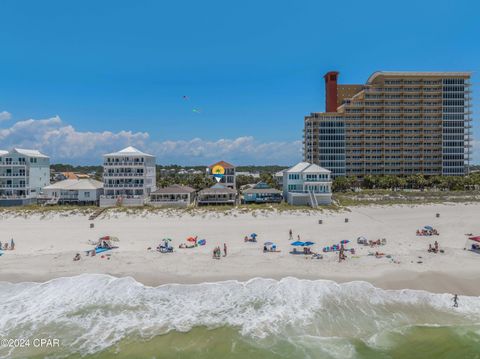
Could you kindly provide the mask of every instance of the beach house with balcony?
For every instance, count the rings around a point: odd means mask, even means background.
[[[236,170],[235,166],[225,161],[221,161],[216,163],[209,166],[206,170],[207,176],[211,178],[217,183],[225,185],[227,187],[236,190]],[[221,174],[214,173],[214,170],[218,169],[219,167],[223,169]]]
[[[332,184],[330,171],[317,165],[306,162],[301,162],[283,172],[283,187],[284,197],[287,202],[292,205],[309,205],[313,207],[320,205],[326,205],[332,203]]]
[[[237,200],[237,191],[220,183],[217,183],[210,188],[206,188],[198,192],[197,197],[197,201],[198,205],[235,205]]]
[[[271,187],[265,182],[260,182],[250,188],[243,190],[242,195],[243,193],[243,203],[247,204],[254,203],[280,203],[283,198],[281,191]]]
[[[87,178],[89,179],[68,179],[54,183],[48,186],[44,187],[42,198],[45,202],[43,203],[52,205],[57,204],[69,204],[92,205],[98,205],[100,197],[103,193],[103,183],[93,179]]]
[[[37,150],[15,148],[9,151],[0,151],[0,206],[15,206],[26,205],[36,203],[37,198],[44,187],[50,184],[50,158]]]
[[[140,206],[144,205],[150,194],[156,190],[156,165],[154,156],[143,152],[131,146],[120,151],[104,155],[103,172],[104,193],[100,198],[100,207],[106,207],[119,205],[126,206]]]
[[[196,191],[195,189],[188,186],[175,184],[173,185],[158,189],[150,194],[150,200],[149,204],[153,206],[159,207],[163,206],[182,207],[186,207],[194,204]]]

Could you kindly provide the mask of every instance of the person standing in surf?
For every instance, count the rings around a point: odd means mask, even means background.
[[[453,307],[457,308],[458,306],[458,295],[456,294],[455,293],[453,299],[452,297],[453,303],[454,301]]]

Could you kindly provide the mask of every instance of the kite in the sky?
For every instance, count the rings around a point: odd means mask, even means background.
[[[196,113],[200,113],[202,112],[198,109],[193,109],[192,112]]]
[[[185,95],[181,97],[185,100],[188,100],[189,99],[188,96]]]

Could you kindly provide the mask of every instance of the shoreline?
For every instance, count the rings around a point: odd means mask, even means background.
[[[441,272],[418,272],[399,270],[395,271],[387,272],[380,276],[366,277],[358,276],[354,277],[336,276],[317,277],[309,276],[300,277],[293,275],[284,275],[264,277],[262,276],[252,277],[239,275],[232,277],[219,276],[215,277],[206,277],[202,279],[194,279],[190,277],[174,277],[168,276],[168,278],[145,273],[133,273],[129,275],[120,275],[108,273],[74,273],[64,276],[50,275],[52,276],[39,275],[37,276],[17,274],[8,274],[0,273],[0,282],[16,284],[27,283],[44,283],[56,279],[73,277],[85,274],[94,274],[111,276],[117,278],[132,278],[139,283],[145,286],[152,287],[158,287],[166,285],[196,285],[208,283],[219,283],[231,281],[246,282],[258,278],[271,279],[279,281],[284,278],[294,277],[301,280],[318,281],[332,281],[340,284],[359,281],[369,283],[377,288],[385,290],[418,290],[438,294],[456,294],[466,296],[480,296],[480,287],[474,285],[480,274],[480,270],[477,274],[467,273],[461,273],[449,274]]]

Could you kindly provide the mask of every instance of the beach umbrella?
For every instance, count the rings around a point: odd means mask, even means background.
[[[163,238],[162,240],[166,242],[168,241],[172,241],[172,239],[170,238]]]
[[[311,246],[315,243],[314,242],[308,241],[306,243],[305,241],[303,245],[306,246]]]
[[[249,236],[252,238],[256,238],[257,236],[257,234],[255,233],[253,233]]]
[[[346,244],[350,242],[349,240],[344,240],[340,241],[340,244]]]
[[[196,241],[196,237],[190,237],[186,239],[188,240],[187,241],[191,242],[195,242]]]
[[[298,241],[294,241],[296,242],[292,242],[291,245],[294,246],[303,246],[305,245],[304,242]]]
[[[266,242],[263,244],[268,246],[269,245],[273,245],[274,243],[269,241],[267,242]]]
[[[433,229],[433,227],[431,226],[424,226],[424,229],[432,231]]]

